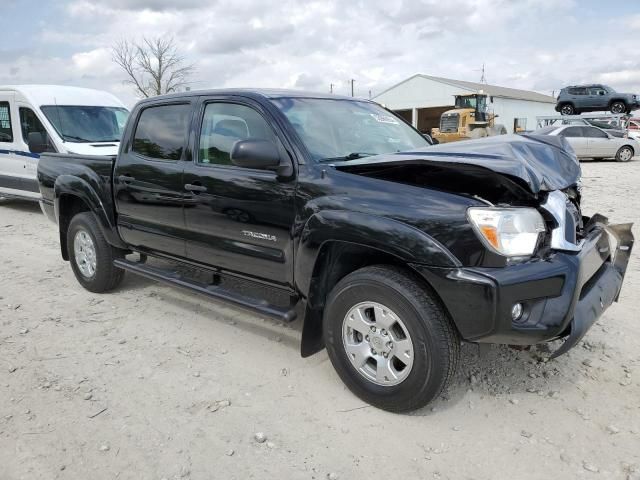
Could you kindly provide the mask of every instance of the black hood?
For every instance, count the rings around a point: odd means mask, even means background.
[[[347,162],[337,162],[334,167],[345,171],[356,170],[365,166],[376,167],[424,164],[434,166],[451,164],[471,165],[507,176],[519,184],[525,184],[529,191],[534,194],[541,192],[564,189],[576,185],[581,175],[580,165],[571,147],[563,137],[543,135],[515,135],[511,134],[449,143],[412,151],[380,155]]]

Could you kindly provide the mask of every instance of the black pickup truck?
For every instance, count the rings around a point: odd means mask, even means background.
[[[69,261],[80,284],[95,293],[114,289],[128,271],[194,291],[286,322],[303,320],[301,351],[305,357],[325,348],[338,374],[354,393],[371,404],[392,411],[406,411],[425,405],[441,392],[455,373],[461,341],[528,345],[566,338],[554,355],[570,350],[619,295],[633,242],[630,225],[610,225],[602,215],[583,216],[580,209],[579,162],[562,138],[511,135],[436,146],[396,115],[371,101],[282,90],[219,90],[162,96],[138,102],[129,119],[117,158],[43,154],[37,167],[44,212],[58,224],[63,258]],[[254,295],[228,285],[254,285],[274,294]]]

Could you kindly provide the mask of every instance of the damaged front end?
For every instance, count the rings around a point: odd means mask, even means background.
[[[605,217],[597,214],[591,217],[582,216],[579,183],[581,172],[578,160],[563,138],[526,136],[502,136],[429,148],[419,151],[376,156],[359,161],[336,164],[338,170],[383,180],[458,194],[480,201],[484,206],[468,208],[483,211],[536,210],[545,221],[532,255],[503,256],[504,262],[465,264],[456,268],[436,268],[426,265],[412,265],[438,293],[464,339],[473,342],[529,345],[564,338],[564,342],[553,356],[564,354],[579,342],[587,331],[619,296],[634,241],[630,224],[610,225]],[[474,225],[476,233],[481,237],[478,225]],[[492,246],[484,240],[488,251]]]

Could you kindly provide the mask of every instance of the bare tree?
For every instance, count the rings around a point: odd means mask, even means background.
[[[128,77],[125,82],[133,85],[137,92],[143,96],[148,97],[174,92],[180,87],[186,85],[188,78],[194,73],[194,65],[186,63],[185,58],[179,53],[173,38],[157,38],[152,39],[144,38],[142,44],[126,40],[119,41],[112,49],[112,60],[124,70]]]

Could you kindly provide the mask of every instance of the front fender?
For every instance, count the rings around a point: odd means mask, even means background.
[[[302,231],[296,256],[295,275],[296,286],[304,295],[308,294],[317,258],[325,242],[338,241],[363,245],[391,255],[405,262],[444,267],[458,267],[460,263],[455,256],[436,240],[424,232],[412,226],[392,219],[369,214],[349,211],[333,210],[318,212],[309,218]]]

